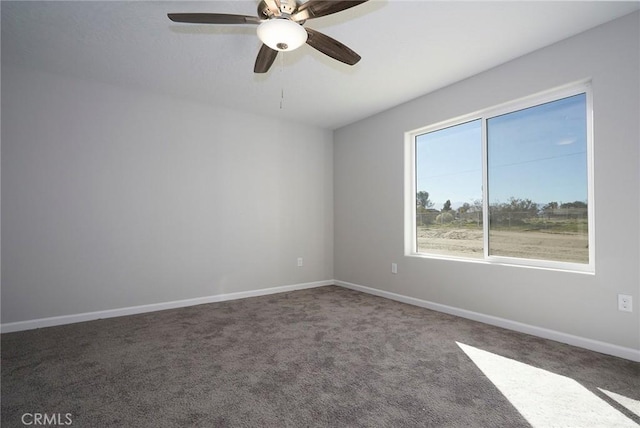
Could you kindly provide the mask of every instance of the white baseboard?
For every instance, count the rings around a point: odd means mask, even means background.
[[[8,323],[0,324],[0,332],[5,333],[14,332],[94,320],[108,318],[138,314],[176,308],[240,299],[279,293],[325,286],[334,284],[333,280],[320,281],[275,287],[270,288],[224,294],[174,301],[143,305],[84,313],[44,318]]]
[[[633,361],[640,362],[640,350],[633,349],[552,330],[526,324],[506,319],[483,314],[445,305],[364,286],[343,281],[335,280],[333,284],[346,288],[409,304],[449,314],[496,326],[560,342]]]
[[[283,286],[241,292],[222,294],[182,300],[84,313],[0,324],[0,332],[7,333],[108,318],[138,314],[163,310],[246,298],[312,288],[330,285],[334,285],[449,314],[500,327],[580,347],[602,353],[640,362],[640,350],[624,347],[513,321],[411,297],[347,282],[336,280],[327,280]]]

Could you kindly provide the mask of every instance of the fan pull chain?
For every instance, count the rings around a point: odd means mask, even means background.
[[[281,90],[281,94],[280,107],[281,111],[283,109],[284,99],[284,58],[285,52],[282,52],[280,56],[280,70]]]

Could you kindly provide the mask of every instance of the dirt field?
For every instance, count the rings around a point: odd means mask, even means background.
[[[585,234],[571,233],[551,233],[540,231],[491,231],[489,237],[490,241],[491,255],[571,262],[588,263],[588,239]],[[483,258],[483,232],[479,229],[434,228],[419,227],[417,240],[419,252],[426,252],[445,255],[479,258]]]

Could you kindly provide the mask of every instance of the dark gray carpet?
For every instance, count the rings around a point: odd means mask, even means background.
[[[640,364],[333,286],[321,288],[2,335],[1,420],[3,427],[23,426],[20,418],[27,412],[71,414],[74,427],[250,427],[360,426],[375,427],[443,426],[452,427],[516,427],[530,425],[457,345],[457,341],[574,379],[596,394],[599,387],[640,400]],[[639,418],[621,406],[617,409],[639,423]]]

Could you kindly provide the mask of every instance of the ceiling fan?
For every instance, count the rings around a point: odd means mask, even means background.
[[[306,20],[329,15],[351,8],[368,0],[352,1],[310,0],[303,3],[295,0],[261,0],[257,9],[258,17],[251,16],[215,13],[169,13],[168,18],[175,22],[201,24],[247,24],[258,25],[257,34],[263,44],[257,56],[254,68],[254,73],[264,73],[268,71],[273,63],[279,51],[290,51],[296,49],[305,43],[332,58],[349,65],[355,65],[361,58],[358,54],[340,42],[320,32],[303,26]]]

